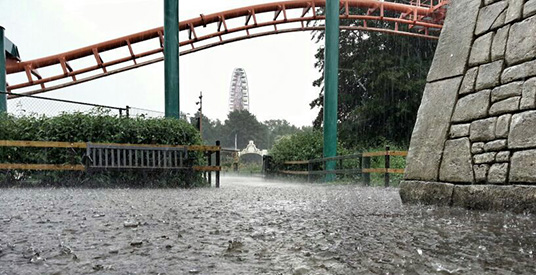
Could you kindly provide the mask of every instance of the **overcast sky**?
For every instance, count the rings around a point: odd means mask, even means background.
[[[297,126],[310,125],[319,110],[310,110],[308,103],[318,96],[319,88],[312,87],[312,83],[320,74],[313,67],[315,60],[314,55],[319,45],[311,41],[311,33],[292,33],[254,39],[225,45],[180,57],[181,112],[192,113],[196,111],[195,101],[201,90],[204,95],[204,112],[209,118],[224,120],[228,112],[228,92],[233,69],[238,67],[245,68],[249,82],[252,112],[261,121],[272,119],[286,119]],[[30,60],[71,50],[153,28],[163,26],[163,0],[0,0],[0,25],[5,27],[7,36],[18,46],[23,60]],[[132,106],[163,111],[164,105],[164,88],[163,63],[158,63],[150,66],[44,94],[46,96],[117,106]],[[179,15],[181,21],[205,14],[274,1],[250,0],[208,0],[200,1],[179,1]]]

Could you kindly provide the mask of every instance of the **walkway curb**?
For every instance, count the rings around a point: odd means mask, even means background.
[[[403,203],[461,207],[466,209],[479,210],[510,211],[516,213],[536,213],[536,186],[518,185],[503,186],[495,185],[456,185],[449,183],[418,181],[403,181],[400,185],[400,196]]]

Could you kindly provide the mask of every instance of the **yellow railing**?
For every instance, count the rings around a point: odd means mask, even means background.
[[[385,186],[389,186],[390,178],[389,174],[404,174],[405,169],[390,168],[391,156],[406,157],[409,153],[406,151],[393,151],[389,150],[389,146],[386,146],[386,151],[366,152],[359,154],[309,160],[289,161],[284,162],[285,165],[307,165],[307,170],[283,170],[278,172],[290,175],[303,175],[308,176],[308,179],[311,183],[313,175],[338,174],[363,174],[363,180],[366,185],[370,184],[370,174],[375,173],[384,174]],[[339,161],[339,168],[331,171],[313,171],[313,164],[318,163],[324,163],[328,161]],[[381,157],[384,156],[384,161],[385,163],[384,168],[371,168],[371,157]],[[342,160],[353,159],[359,161],[359,166],[351,169],[343,169]]]
[[[45,141],[30,141],[8,140],[0,140],[0,147],[18,147],[41,148],[62,148],[83,149],[87,148],[87,143],[81,142],[67,142]],[[0,170],[40,170],[63,171],[84,171],[86,166],[79,164],[37,164],[15,163],[0,163]],[[221,148],[220,146],[190,145],[172,145],[150,144],[130,144],[108,143],[93,143],[99,145],[103,145],[129,147],[164,148],[187,148],[188,151],[211,153],[219,152]],[[217,166],[194,166],[192,170],[199,171],[221,171],[221,167]]]

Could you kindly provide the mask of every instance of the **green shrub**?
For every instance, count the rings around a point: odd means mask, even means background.
[[[273,158],[273,162],[274,168],[282,168],[285,161],[297,161],[321,158],[323,154],[323,137],[321,132],[317,131],[305,131],[295,134],[281,137],[274,145],[270,153]]]
[[[323,136],[321,132],[317,131],[307,131],[289,136],[285,136],[276,143],[270,153],[273,158],[272,168],[273,172],[284,170],[307,170],[307,165],[284,165],[284,161],[295,161],[308,160],[322,158],[323,154]],[[358,151],[353,151],[346,149],[339,144],[337,149],[339,156],[354,154],[358,152],[370,152],[385,151],[385,147],[366,148]],[[337,163],[337,169],[357,169],[359,166],[359,159],[348,159]],[[406,164],[404,157],[394,156],[390,156],[390,168],[400,169],[404,169]],[[385,159],[383,155],[376,157],[371,157],[371,168],[385,168]],[[371,186],[384,186],[384,174],[374,173],[371,176]],[[344,181],[357,182],[361,181],[362,177],[358,175],[338,175],[337,178]],[[399,174],[390,174],[390,182],[391,186],[398,186],[399,182],[403,179],[403,175]],[[391,146],[390,151],[406,151],[407,147],[395,146]],[[318,163],[313,166],[313,170],[323,170],[322,164]],[[321,179],[321,176],[317,176],[316,179]]]
[[[201,139],[198,131],[186,121],[175,119],[165,119],[161,118],[149,119],[141,117],[131,118],[114,116],[98,111],[87,113],[65,113],[55,117],[35,116],[16,117],[4,114],[0,119],[0,140],[17,140],[79,142],[111,143],[150,144],[183,145],[201,145]],[[0,181],[7,182],[32,182],[39,185],[79,185],[96,186],[124,185],[145,186],[189,186],[199,184],[201,178],[199,174],[181,171],[169,172],[112,172],[91,174],[70,172],[32,172],[12,171],[1,173]],[[0,162],[11,163],[81,164],[84,150],[53,148],[34,148],[0,147]],[[190,154],[192,165],[201,163],[201,154]]]
[[[397,156],[390,156],[390,168],[397,169],[405,169],[406,163],[405,157]],[[376,173],[372,173],[370,179],[371,177],[371,186],[384,186],[384,174]],[[377,157],[371,157],[371,168],[385,168],[385,156],[379,156]],[[400,182],[403,178],[403,174],[390,174],[390,186],[398,186]],[[408,149],[402,146],[390,146],[390,151],[407,151]],[[385,151],[385,147],[375,147],[366,150],[363,152],[372,152]]]
[[[323,157],[323,135],[321,131],[308,130],[287,136],[285,136],[278,140],[269,153],[273,157],[272,170],[276,171],[281,170],[306,170],[308,165],[285,165],[284,162],[289,161],[297,161],[318,159]],[[341,144],[339,144],[337,150],[338,155],[346,155],[350,152],[344,148]],[[322,163],[316,163],[312,166],[313,170],[322,170],[323,166]]]

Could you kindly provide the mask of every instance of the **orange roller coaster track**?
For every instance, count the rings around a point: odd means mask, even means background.
[[[22,82],[8,85],[8,93],[15,92],[27,95],[42,93],[94,80],[103,77],[163,61],[163,53],[164,29],[160,27],[67,52],[51,56],[28,61],[8,60],[6,68],[7,74],[24,73],[26,79]],[[180,42],[180,55],[183,55],[234,42],[258,37],[291,32],[321,30],[325,27],[316,23],[325,20],[325,16],[321,14],[321,8],[325,7],[326,0],[295,0],[256,5],[207,15],[201,15],[196,18],[179,22],[179,31],[187,38]],[[341,0],[340,5],[341,30],[350,30],[373,31],[431,39],[437,39],[441,30],[446,13],[447,0],[414,0],[407,3],[398,3],[375,0]],[[129,55],[111,60],[104,60],[100,54],[120,48],[128,49]],[[158,41],[151,50],[136,53],[131,45],[153,39]],[[59,65],[61,73],[49,76],[42,76],[37,69]],[[87,57],[94,59],[93,64],[75,68],[69,64]],[[140,62],[139,58],[156,57],[151,60]],[[236,19],[242,19],[243,23],[236,25]],[[14,94],[7,97],[11,99],[18,97]],[[93,72],[91,76],[81,75]],[[119,68],[109,69],[118,64]],[[388,24],[375,24],[378,22],[385,22]]]

